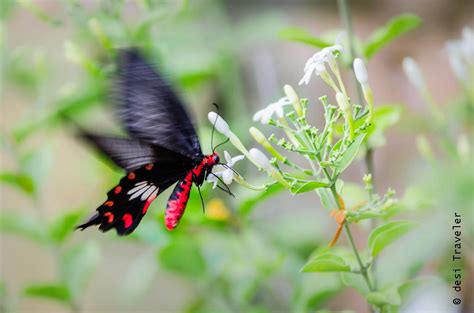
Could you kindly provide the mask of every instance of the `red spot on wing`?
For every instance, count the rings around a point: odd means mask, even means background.
[[[121,186],[117,186],[116,188],[115,186],[114,192],[115,194],[119,194],[121,192],[122,188]]]
[[[129,228],[132,224],[132,221],[133,219],[131,214],[128,213],[123,215],[122,219],[124,222],[124,226],[125,228]]]
[[[147,170],[151,170],[152,169],[154,165],[151,163],[146,165],[145,166],[146,171]]]
[[[104,217],[107,217],[108,219],[108,221],[106,222],[111,223],[114,219],[114,215],[110,212],[106,212],[105,214],[104,212]]]
[[[104,206],[112,207],[114,204],[114,202],[112,201],[106,201],[104,204]]]
[[[128,177],[129,180],[132,180],[136,178],[136,174],[134,172],[130,172],[127,177]]]
[[[156,195],[152,194],[146,201],[146,202],[142,210],[142,214],[145,215],[149,207],[153,201],[156,197]]]

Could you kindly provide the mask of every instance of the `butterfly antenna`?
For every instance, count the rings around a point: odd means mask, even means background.
[[[217,186],[219,189],[225,192],[231,196],[235,198],[235,196],[231,191],[227,184],[225,184],[221,178],[213,173],[210,173],[218,179],[218,181],[222,183],[225,188],[221,187],[223,186],[217,185]]]
[[[216,116],[216,118],[214,122],[213,121],[213,126],[211,134],[211,148],[213,152],[215,151],[215,147],[213,147],[213,141],[215,130],[215,126],[217,122],[218,116]],[[216,108],[218,115],[219,113],[219,106],[215,103],[213,103],[213,104]]]
[[[226,168],[234,172],[236,175],[241,176],[236,170],[224,163],[219,163],[219,165],[221,165]]]
[[[213,148],[213,152],[219,147],[222,145],[227,144],[225,143],[229,142],[230,139],[228,137],[226,140],[220,143]]]

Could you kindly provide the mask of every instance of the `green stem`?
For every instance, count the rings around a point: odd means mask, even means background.
[[[349,44],[349,50],[351,62],[352,65],[356,55],[354,41],[350,8],[348,4],[348,0],[338,0],[338,4],[340,11],[340,16],[342,21],[347,32]],[[372,175],[373,187],[373,191],[376,191],[375,184],[375,175],[373,163],[374,163],[374,152],[372,148],[366,145],[366,155],[364,160],[367,173],[368,174]],[[363,104],[363,97],[361,87],[357,80],[353,67],[351,66],[353,75],[353,79],[357,90],[359,104]],[[377,262],[374,260],[373,264],[371,269],[374,274],[374,287],[377,288],[377,279],[375,274],[377,266]],[[371,219],[371,223],[370,225],[371,229],[375,229],[378,225],[377,219]],[[372,112],[373,115],[373,109]]]
[[[356,87],[359,101],[359,104],[363,104],[362,99],[363,99],[361,87],[357,82],[354,70],[352,66],[354,60],[356,56],[354,41],[353,31],[352,26],[352,21],[351,17],[350,8],[347,0],[338,0],[338,4],[340,15],[341,20],[342,20],[347,33],[349,45],[349,53],[351,61],[350,63]]]

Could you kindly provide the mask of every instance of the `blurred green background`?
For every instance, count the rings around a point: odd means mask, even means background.
[[[0,245],[0,312],[308,312],[322,309],[366,312],[365,300],[336,274],[305,274],[298,272],[313,250],[328,244],[337,226],[313,194],[293,196],[275,189],[269,193],[244,191],[234,184],[235,199],[208,187],[204,189],[207,213],[203,215],[199,196],[194,193],[180,226],[172,233],[165,230],[162,213],[169,191],[155,201],[135,234],[126,238],[91,230],[71,233],[70,229],[96,208],[122,174],[76,139],[71,129],[60,119],[65,112],[86,127],[114,134],[120,130],[108,97],[115,47],[139,45],[151,56],[186,101],[198,127],[204,152],[209,152],[210,126],[205,117],[215,101],[234,131],[251,146],[248,130],[253,112],[282,96],[281,85],[292,84],[301,96],[314,99],[329,91],[320,81],[296,88],[306,60],[317,50],[313,47],[288,41],[281,37],[281,30],[294,25],[319,36],[333,36],[342,28],[335,1],[196,1],[2,0],[0,12],[1,94]],[[450,266],[453,211],[464,214],[465,295],[467,312],[473,308],[473,172],[471,156],[473,107],[450,71],[444,44],[450,38],[458,38],[463,25],[472,25],[473,2],[439,0],[351,1],[355,35],[364,38],[394,15],[409,12],[421,16],[424,25],[380,51],[367,65],[377,105],[400,105],[400,121],[388,131],[386,144],[374,153],[377,190],[395,189],[406,217],[419,222],[416,230],[386,250],[380,259],[378,271],[383,282],[422,277],[425,282],[403,300],[402,312],[453,312]],[[401,62],[405,56],[413,56],[423,69],[430,89],[448,118],[450,133],[443,137],[436,130],[421,99],[402,73]],[[349,181],[360,182],[365,171],[362,163],[348,169],[344,194],[348,206],[357,204],[362,189]],[[460,163],[456,150],[462,133],[467,134],[468,160]],[[422,133],[433,144],[431,150],[418,152],[415,139]],[[263,178],[242,163],[238,169],[251,181]],[[362,223],[356,235],[362,245],[368,226]],[[313,110],[314,121],[320,121],[317,108]]]

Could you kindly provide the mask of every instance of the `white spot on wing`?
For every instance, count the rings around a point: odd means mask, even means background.
[[[128,191],[127,194],[132,194],[144,188],[146,188],[147,185],[143,185],[142,183],[142,185],[135,187]]]
[[[130,198],[130,200],[132,200],[136,198],[142,194],[146,191],[151,188],[153,188],[153,187],[148,185],[143,188],[139,190],[133,194],[132,195]]]
[[[154,186],[151,186],[147,191],[143,193],[140,199],[140,200],[144,201],[156,190],[154,189],[158,189]]]

